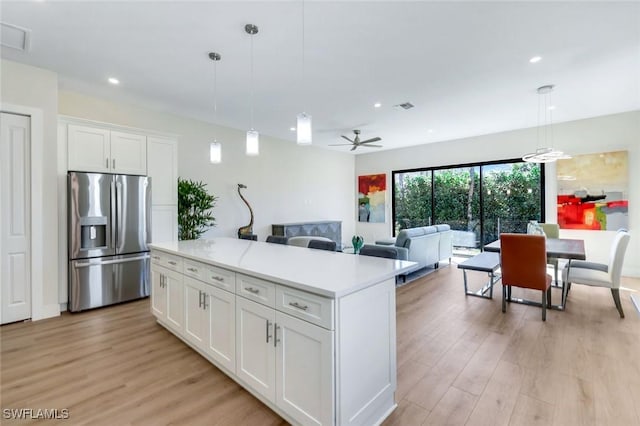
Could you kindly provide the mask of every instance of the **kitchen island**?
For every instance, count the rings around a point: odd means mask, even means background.
[[[396,388],[395,277],[411,269],[414,262],[401,261],[230,238],[151,244],[152,279],[151,308],[159,323],[181,339],[289,422],[296,424],[356,425],[381,423],[396,407],[394,396]]]

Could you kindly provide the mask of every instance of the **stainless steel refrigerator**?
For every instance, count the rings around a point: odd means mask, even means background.
[[[151,195],[151,178],[143,176],[74,172],[68,172],[68,210],[69,298],[68,311],[75,312],[148,296],[150,275],[148,245],[151,235],[150,217]]]

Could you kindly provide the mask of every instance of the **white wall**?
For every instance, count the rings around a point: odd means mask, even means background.
[[[40,301],[41,305],[33,308],[34,320],[59,314],[58,295],[58,281],[50,278],[58,276],[58,266],[57,257],[49,255],[57,252],[58,243],[57,222],[56,169],[57,141],[56,132],[58,108],[58,75],[50,71],[9,61],[3,60],[0,63],[1,87],[0,95],[2,103],[32,108],[42,111],[42,134],[43,140],[41,158],[43,158],[41,174],[42,178],[40,193],[31,195],[38,198],[43,211],[34,213],[41,215],[42,234],[34,237],[39,239],[32,249],[42,251],[42,253],[32,253],[37,258],[42,260],[42,271],[38,276],[44,277],[41,283],[33,283],[36,287],[41,288],[42,294],[32,296],[32,301]]]
[[[532,128],[423,145],[395,150],[360,155],[356,157],[356,175],[387,173],[387,218],[385,224],[356,223],[356,232],[364,237],[367,242],[390,236],[392,231],[391,218],[391,171],[397,170],[495,160],[517,158],[536,149],[536,130]],[[629,151],[629,227],[631,238],[624,265],[623,274],[633,276],[640,276],[640,111],[624,113],[558,124],[554,125],[554,147],[574,155],[623,150]],[[608,262],[609,250],[615,232],[596,231],[562,230],[561,237],[584,239],[588,258],[593,261]],[[557,192],[555,166],[547,166],[546,184],[546,221],[555,222],[556,214],[556,196]]]
[[[124,104],[119,104],[77,93],[59,90],[59,114],[178,135],[179,176],[205,182],[210,192],[219,197],[213,212],[217,226],[206,233],[204,237],[224,236],[235,237],[239,227],[249,223],[249,212],[237,193],[237,184],[242,183],[249,187],[242,192],[253,208],[255,218],[254,231],[263,242],[271,232],[271,223],[323,220],[342,220],[343,241],[349,241],[355,230],[354,156],[312,147],[300,147],[293,141],[286,141],[260,136],[260,155],[256,157],[245,156],[245,131],[217,126],[204,122]],[[215,136],[222,144],[222,163],[215,165],[209,163],[209,144]]]

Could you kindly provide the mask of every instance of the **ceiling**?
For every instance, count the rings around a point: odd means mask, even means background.
[[[339,136],[360,128],[364,139],[380,135],[384,150],[534,126],[537,122],[538,86],[555,83],[552,101],[554,123],[640,109],[640,2],[503,2],[305,1],[305,71],[302,85],[302,1],[217,2],[121,1],[106,2],[1,1],[1,21],[32,30],[31,50],[27,53],[3,47],[1,57],[52,70],[59,74],[60,88],[164,111],[213,123],[213,62],[207,57],[210,51],[220,52],[222,59],[217,65],[217,124],[242,129],[250,129],[250,36],[244,32],[244,24],[253,23],[261,29],[254,39],[254,125],[259,133],[295,142],[295,116],[303,110],[313,116],[313,144],[319,146],[343,142]],[[408,101],[416,106],[408,111],[393,106]],[[107,77],[117,77],[121,82],[117,87],[107,83]],[[528,60],[537,54],[543,59],[534,65]],[[348,152],[349,146],[329,148]],[[356,154],[374,151],[359,148]]]

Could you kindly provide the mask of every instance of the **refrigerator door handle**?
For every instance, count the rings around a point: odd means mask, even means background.
[[[110,184],[111,188],[111,206],[110,210],[111,214],[111,227],[110,225],[111,233],[111,242],[110,247],[114,249],[116,248],[116,226],[117,228],[116,219],[116,200],[117,196],[116,191],[116,185],[113,179]]]
[[[121,246],[125,240],[124,231],[122,222],[123,216],[123,211],[122,188],[122,183],[116,178],[115,187],[115,194],[116,202],[115,200],[116,222],[115,232],[116,234],[116,244],[115,246],[117,255],[122,250]]]
[[[149,259],[151,257],[148,255],[138,256],[129,258],[112,260],[93,262],[76,262],[74,265],[75,268],[82,268],[92,266],[104,265],[115,264],[130,262]]]

